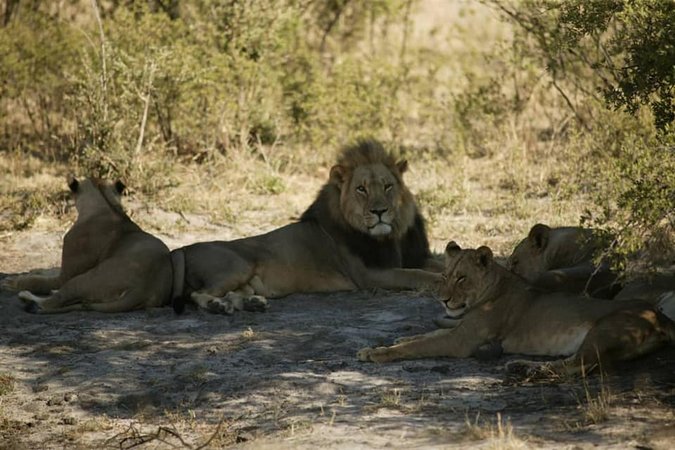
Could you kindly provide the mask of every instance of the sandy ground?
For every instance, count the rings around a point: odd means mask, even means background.
[[[122,314],[74,313],[52,316],[28,315],[14,293],[0,292],[0,448],[220,448],[444,448],[673,448],[675,437],[675,349],[667,349],[616,369],[613,375],[555,382],[519,383],[507,378],[501,368],[508,358],[490,361],[439,359],[377,365],[357,362],[355,354],[360,347],[391,343],[396,337],[430,331],[440,308],[433,299],[413,293],[360,292],[325,295],[295,295],[271,301],[269,312],[216,316],[190,308],[180,317],[167,308]],[[0,276],[59,264],[61,232],[31,230],[1,237]],[[182,235],[186,241],[227,236],[233,231],[205,225],[200,232]],[[182,244],[175,234],[161,236],[173,247]]]

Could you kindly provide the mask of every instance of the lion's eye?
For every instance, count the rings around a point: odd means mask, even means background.
[[[358,186],[356,189],[356,191],[362,194],[365,194],[367,192],[365,187],[363,186]]]
[[[387,192],[389,191],[393,188],[393,184],[385,184],[384,188],[386,193]]]
[[[465,281],[466,277],[465,276],[462,276],[458,277],[458,278],[456,282],[457,284],[461,284]]]

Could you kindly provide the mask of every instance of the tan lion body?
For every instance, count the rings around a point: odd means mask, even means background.
[[[302,292],[329,292],[368,288],[412,289],[430,286],[440,281],[440,275],[422,268],[441,269],[431,257],[422,219],[411,194],[404,185],[401,176],[407,166],[405,162],[397,162],[375,141],[363,141],[354,146],[347,148],[331,171],[331,178],[299,221],[262,235],[231,241],[218,241],[198,243],[173,251],[185,255],[185,295],[200,306],[213,312],[230,313],[237,309],[263,309],[264,297],[274,298]],[[179,311],[181,304],[173,306]]]
[[[591,299],[564,293],[548,293],[534,290],[523,280],[495,263],[487,246],[476,250],[461,250],[452,243],[448,245],[446,280],[440,294],[449,316],[459,320],[456,328],[439,330],[423,335],[401,339],[398,344],[389,347],[365,348],[358,352],[358,359],[365,361],[385,362],[394,360],[444,356],[449,357],[470,357],[482,346],[494,341],[499,342],[505,353],[538,356],[559,356],[567,358],[547,363],[517,361],[511,364],[511,368],[524,365],[528,371],[548,371],[573,374],[594,367],[598,362],[607,363],[613,361],[630,359],[649,352],[664,344],[675,344],[675,324],[647,303],[636,301],[616,302],[608,300]]]
[[[553,291],[561,291],[575,293],[586,293],[595,298],[611,298],[620,288],[616,283],[617,275],[612,272],[607,264],[596,265],[593,261],[594,254],[599,248],[593,237],[593,230],[579,227],[563,227],[551,228],[540,223],[532,227],[527,238],[517,244],[507,262],[507,267],[513,272],[523,277],[534,286]]]
[[[120,192],[116,192],[114,186],[89,179],[80,182],[73,180],[70,185],[75,195],[78,218],[64,238],[60,274],[55,276],[26,275],[7,280],[2,286],[21,291],[18,296],[27,302],[27,309],[32,312],[56,313],[80,310],[91,310],[103,312],[120,312],[146,307],[162,306],[170,301],[173,281],[173,271],[169,249],[157,238],[145,232],[122,211],[118,196]],[[43,298],[34,294],[47,294]]]

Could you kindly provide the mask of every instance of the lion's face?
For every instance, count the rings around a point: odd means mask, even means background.
[[[414,204],[410,195],[402,184],[401,175],[406,166],[404,161],[398,165],[395,172],[384,164],[378,163],[359,166],[349,170],[341,166],[334,166],[331,171],[331,178],[340,188],[340,208],[344,217],[348,224],[357,230],[376,238],[384,238],[399,233],[401,226],[411,223],[414,212]]]
[[[438,298],[443,304],[447,314],[450,318],[457,319],[462,317],[465,313],[481,304],[486,298],[487,287],[491,285],[493,281],[491,277],[493,260],[492,251],[487,247],[480,247],[476,250],[470,249],[462,250],[455,242],[451,242],[447,245],[445,254],[446,266],[443,275],[443,281],[438,293]]]

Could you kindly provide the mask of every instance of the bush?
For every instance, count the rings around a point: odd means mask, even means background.
[[[612,248],[618,265],[625,269],[628,256],[657,242],[670,241],[670,245],[660,246],[658,252],[647,255],[652,261],[672,264],[675,258],[672,243],[675,232],[675,114],[673,62],[675,58],[675,3],[646,0],[625,0],[617,2],[529,0],[522,2],[488,0],[508,19],[519,26],[517,34],[523,37],[515,40],[523,51],[545,67],[550,81],[577,118],[578,129],[570,134],[569,144],[578,158],[585,158],[586,168],[578,172],[578,184],[596,191],[596,211],[588,211],[581,221],[614,233],[615,239]],[[614,114],[608,108],[619,109]]]
[[[23,144],[41,154],[48,142],[58,159],[71,160],[79,171],[98,176],[121,176],[134,185],[166,165],[160,159],[201,161],[235,152],[256,154],[257,146],[301,145],[319,148],[363,134],[392,135],[397,128],[398,91],[402,88],[403,71],[398,59],[392,59],[386,36],[375,41],[373,32],[391,27],[404,27],[412,1],[380,0],[373,2],[300,2],[293,0],[249,0],[176,2],[141,1],[100,3],[100,11],[88,1],[72,0],[66,10],[78,20],[61,20],[62,11],[45,2],[15,3],[5,27],[0,29],[0,73],[3,77],[0,124],[4,131],[0,148],[11,149]],[[360,44],[367,38],[383,52],[368,60]]]

